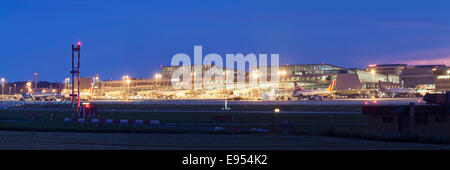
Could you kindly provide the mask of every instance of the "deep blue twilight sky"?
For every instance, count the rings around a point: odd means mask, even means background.
[[[38,71],[40,80],[61,81],[68,77],[71,64],[71,44],[82,40],[82,76],[91,76],[98,72],[102,80],[119,79],[126,73],[134,77],[148,78],[160,70],[160,65],[169,65],[174,54],[182,52],[192,55],[194,45],[203,45],[204,54],[215,52],[225,57],[225,53],[280,53],[280,64],[303,64],[323,62],[344,67],[364,67],[371,63],[445,64],[450,65],[450,0],[435,1],[413,0],[402,1],[384,0],[327,0],[304,1],[296,0],[289,1],[277,0],[167,0],[157,2],[153,1],[120,1],[112,0],[104,1],[82,0],[74,1],[22,0],[0,0],[0,76],[12,81],[33,80],[33,73]]]

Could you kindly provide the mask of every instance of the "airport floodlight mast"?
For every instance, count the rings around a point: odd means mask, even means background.
[[[6,80],[3,78],[1,78],[2,90],[2,97],[4,94],[4,85]]]
[[[70,94],[72,101],[72,118],[75,114],[75,100],[77,100],[77,110],[76,108],[77,114],[80,110],[80,67],[80,52],[81,42],[78,42],[76,46],[72,44],[72,69],[70,73],[72,74],[72,93]],[[75,77],[77,77],[77,94],[75,94]],[[75,67],[75,55],[74,57],[75,51],[77,54],[77,67]]]
[[[34,73],[34,88],[37,89],[37,77],[38,73]]]

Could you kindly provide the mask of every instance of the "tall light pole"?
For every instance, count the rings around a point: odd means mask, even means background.
[[[70,82],[70,77],[66,77],[68,78],[65,78],[65,89],[68,90],[69,90],[70,86],[69,88]]]
[[[278,73],[280,77],[283,77],[288,73],[284,70],[280,71]],[[284,99],[285,96],[285,91],[284,89],[282,95]],[[278,87],[278,91],[280,91],[280,84]]]
[[[252,75],[255,80],[255,87],[257,88],[257,92],[258,94],[260,93],[259,90],[258,79],[260,78],[260,74],[258,69],[256,69],[252,71]],[[253,94],[252,91],[250,92],[251,96],[255,97],[256,96],[258,95],[256,94],[257,95]],[[244,85],[245,87],[245,84]],[[250,84],[249,85],[250,87]]]
[[[159,81],[160,78],[161,80],[162,76],[160,73],[156,73],[154,76],[154,77],[156,81],[157,86],[158,85]]]
[[[252,74],[253,78],[255,78],[255,85],[259,84],[258,83],[258,78],[260,77],[259,72],[259,70],[255,69],[257,70],[253,70],[252,72],[253,76]]]
[[[373,90],[372,95],[372,99],[375,99],[375,85],[374,87],[375,79],[375,73],[376,73],[374,69],[371,69],[370,73],[372,74],[372,86]]]
[[[4,89],[5,79],[3,78],[1,78],[2,88],[2,95],[4,95]]]
[[[37,77],[38,73],[34,73],[34,81],[35,85],[34,83],[34,88],[37,89]]]
[[[124,96],[125,95],[124,97],[128,100],[129,92],[128,93],[129,87],[129,85],[131,81],[130,82],[130,77],[128,75],[124,75],[126,76],[123,76],[123,82],[126,87],[125,88],[125,92]]]
[[[27,82],[26,84],[28,93],[32,92],[31,87],[31,82]]]

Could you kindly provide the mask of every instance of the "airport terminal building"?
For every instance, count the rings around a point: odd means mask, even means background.
[[[277,72],[272,73],[271,66],[260,67],[256,68],[259,74],[259,83],[263,84],[269,82],[274,75],[271,74],[278,74],[280,82],[279,87],[282,89],[293,89],[293,82],[296,82],[305,89],[314,89],[327,88],[333,80],[337,80],[336,89],[345,89],[378,88],[377,83],[374,83],[380,81],[387,82],[398,83],[398,76],[388,76],[380,74],[372,74],[368,71],[361,69],[349,69],[328,64],[297,64],[295,65],[280,65]],[[163,79],[170,80],[172,75],[180,66],[163,66],[161,69]],[[228,71],[235,71],[234,80],[235,82],[238,75],[244,75],[247,84],[250,77],[252,73],[246,72],[240,72],[233,70]],[[203,74],[212,66],[206,65],[201,69]],[[196,66],[192,66],[191,72],[193,71]],[[260,77],[266,77],[265,81]],[[195,74],[194,72],[190,74]],[[371,85],[375,84],[375,86]]]
[[[280,79],[281,83],[282,83],[288,87],[293,87],[293,82],[297,82],[306,89],[316,89],[327,88],[331,82],[331,81],[336,80],[336,90],[359,89],[374,89],[378,88],[378,81],[389,82],[394,84],[398,82],[398,77],[393,76],[389,77],[388,76],[376,73],[373,74],[369,71],[361,69],[349,69],[341,67],[328,64],[306,64],[302,65],[280,65],[279,68],[280,74],[281,72]],[[270,74],[270,66],[267,69]]]
[[[450,90],[450,73],[445,65],[421,66],[408,66],[405,64],[390,64],[386,65],[370,66],[365,69],[350,68],[346,68],[328,64],[296,64],[294,65],[280,65],[277,72],[272,73],[270,66],[254,68],[247,72],[230,69],[218,68],[227,74],[233,73],[233,80],[226,80],[225,77],[221,80],[213,80],[210,82],[203,82],[201,79],[196,82],[202,84],[202,89],[190,90],[195,92],[208,93],[205,87],[216,87],[214,93],[222,93],[217,90],[236,90],[259,91],[265,89],[260,87],[270,87],[271,77],[278,76],[280,81],[278,83],[280,94],[287,95],[294,90],[294,82],[298,83],[302,89],[326,89],[334,79],[336,82],[336,90],[368,89],[367,90],[379,89],[379,81],[383,82],[385,88],[394,88],[411,87],[416,88],[426,86],[438,90]],[[173,78],[172,74],[182,66],[161,66],[161,77],[147,78],[149,79],[130,78],[129,81],[122,80],[110,81],[102,81],[99,85],[96,93],[100,95],[120,96],[129,95],[151,96],[155,89],[173,90],[172,85]],[[226,83],[236,82],[238,76],[244,76],[246,84],[251,84],[250,78],[254,73],[254,69],[258,69],[258,78],[257,82],[258,86],[245,86],[245,89],[223,89]],[[190,68],[192,79],[192,84],[194,84],[194,76],[198,74],[203,75],[213,67],[212,65],[204,65],[202,66],[191,66]],[[267,79],[261,79],[264,75]]]
[[[389,82],[395,82],[399,83],[400,87],[405,88],[414,88],[420,90],[442,91],[446,91],[450,90],[450,80],[448,74],[450,74],[446,65],[419,65],[409,66],[406,64],[384,64],[382,65],[371,65],[365,69],[368,70],[375,70],[377,73],[388,76]],[[392,80],[392,76],[396,76],[396,78]]]

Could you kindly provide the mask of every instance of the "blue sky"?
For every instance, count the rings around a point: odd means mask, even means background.
[[[160,65],[169,65],[174,54],[183,52],[193,56],[193,45],[202,45],[204,54],[215,52],[223,56],[227,53],[279,53],[281,64],[303,64],[323,62],[344,67],[364,67],[369,64],[397,63],[420,64],[450,64],[450,1],[420,1],[416,0],[402,1],[379,0],[375,1],[345,0],[340,1],[326,0],[309,1],[257,0],[176,0],[154,1],[94,1],[90,0],[70,1],[19,1],[1,0],[0,5],[0,75],[10,81],[33,80],[33,72],[39,72],[39,80],[62,81],[68,76],[71,65],[71,44],[82,40],[82,76],[91,76],[97,73],[105,80],[121,78],[124,74],[145,78],[151,77],[160,70]]]

